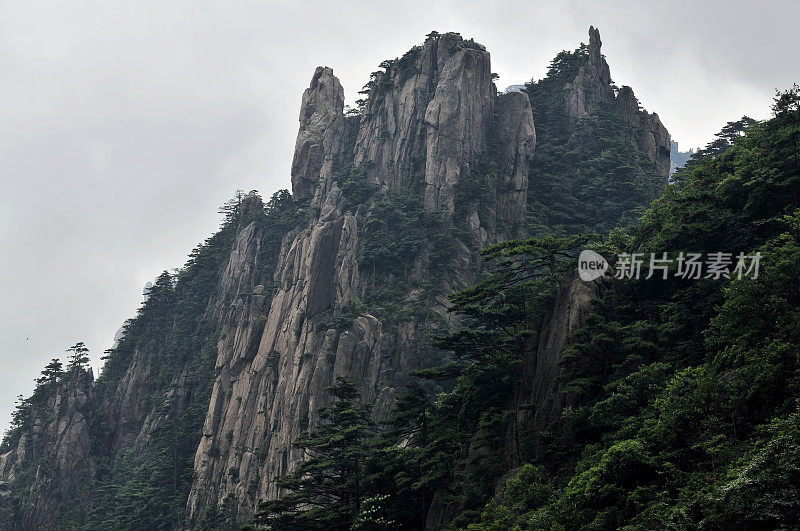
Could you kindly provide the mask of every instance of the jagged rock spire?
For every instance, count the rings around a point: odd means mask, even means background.
[[[611,84],[610,69],[601,52],[602,42],[600,36],[599,30],[592,26],[589,27],[589,58],[590,62],[594,67],[600,80],[605,84]]]
[[[323,178],[330,175],[334,159],[340,155],[344,133],[344,118],[343,114],[344,92],[339,80],[335,77],[331,68],[321,66],[316,68],[309,87],[303,94],[300,115],[300,123],[291,170],[292,190],[295,200],[303,200],[312,196],[315,185]]]

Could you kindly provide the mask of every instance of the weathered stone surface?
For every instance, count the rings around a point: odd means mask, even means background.
[[[67,510],[78,522],[86,516],[91,507],[95,485],[95,463],[91,453],[92,448],[90,425],[94,412],[92,370],[77,370],[66,376],[67,384],[52,391],[43,410],[35,412],[30,431],[23,435],[16,448],[0,456],[0,522],[10,517],[13,525],[2,529],[61,529],[61,517]],[[26,495],[28,502],[23,506],[19,504],[20,493],[14,493],[14,483],[23,474],[33,474],[33,479]]]
[[[344,95],[342,87],[331,68],[318,67],[313,75],[310,86],[303,94],[300,115],[300,127],[296,142],[295,153],[291,169],[293,195],[298,201],[312,196],[321,176],[330,175],[332,166],[341,151],[345,124],[343,115]]]
[[[602,43],[598,30],[591,26],[589,32],[590,40],[588,50],[589,60],[580,68],[574,81],[567,86],[566,107],[568,116],[574,120],[586,116],[596,110],[599,103],[613,101],[614,93],[611,83],[610,69],[601,52]]]
[[[318,162],[332,160],[364,170],[368,179],[380,189],[401,187],[419,197],[429,209],[441,209],[451,220],[459,178],[471,171],[480,156],[497,157],[501,175],[488,184],[491,200],[485,228],[476,209],[464,220],[479,236],[479,246],[499,239],[497,220],[518,229],[523,226],[528,162],[534,148],[535,134],[529,102],[522,94],[504,98],[495,109],[496,91],[492,82],[489,55],[482,46],[451,33],[424,43],[402,66],[396,62],[374,78],[370,95],[356,129],[350,129],[341,112],[338,84],[328,69],[317,70],[302,103],[300,132],[293,173],[296,200],[311,197],[310,188],[297,175],[314,175],[316,181],[311,204],[320,212],[305,228],[285,238],[275,275],[276,293],[263,309],[264,326],[255,329],[244,308],[235,331],[225,332],[218,345],[218,372],[201,442],[195,458],[196,479],[187,506],[192,518],[224,499],[232,500],[239,519],[250,517],[260,500],[278,495],[274,478],[289,471],[302,457],[291,444],[301,431],[317,423],[317,410],[328,403],[327,389],[339,375],[353,378],[366,400],[374,402],[377,417],[389,412],[396,387],[402,384],[407,371],[434,363],[439,355],[426,345],[429,330],[453,322],[447,311],[447,294],[475,280],[478,256],[464,242],[456,241],[452,278],[443,279],[440,294],[423,301],[429,316],[385,323],[367,312],[343,322],[346,309],[373,290],[372,281],[359,270],[363,225],[369,205],[349,210],[331,167]],[[425,249],[410,274],[412,278],[427,279]],[[352,146],[338,155],[318,157],[313,139],[323,138],[323,153],[336,153],[340,146]],[[500,153],[489,153],[489,136],[499,138]],[[410,308],[423,294],[412,291],[404,298]],[[241,351],[258,341],[255,356],[244,356]],[[324,129],[307,126],[314,121],[328,124]],[[319,88],[320,80],[336,91]]]
[[[440,38],[438,58],[439,72],[434,97],[425,112],[426,138],[426,156],[424,205],[431,210],[442,210],[453,213],[455,195],[454,189],[463,175],[471,171],[476,160],[486,149],[489,122],[493,114],[496,89],[492,81],[489,54],[482,46],[457,38],[451,33]]]
[[[669,175],[670,165],[670,150],[671,144],[670,135],[656,113],[651,114],[640,108],[639,103],[630,87],[624,86],[619,90],[615,103],[616,107],[625,120],[631,127],[631,140],[647,157],[655,165],[655,171],[665,187]]]
[[[10,483],[4,481],[0,481],[0,529],[5,530],[10,530],[14,528],[18,504],[18,500],[12,492]],[[2,456],[0,456],[0,466],[2,466]]]
[[[501,182],[496,186],[505,193],[499,193],[496,208],[500,218],[497,222],[510,228],[504,234],[509,237],[522,237],[525,232],[524,225],[519,222],[525,219],[530,162],[536,145],[536,136],[533,117],[529,98],[524,93],[512,92],[501,96],[497,101],[497,122],[496,135],[500,147],[499,160]]]

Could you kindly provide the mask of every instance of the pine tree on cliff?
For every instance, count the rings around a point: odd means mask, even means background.
[[[374,436],[374,423],[370,420],[371,404],[357,404],[360,396],[351,380],[339,377],[336,384],[326,390],[334,399],[332,406],[319,410],[320,424],[314,430],[300,434],[293,445],[304,450],[307,457],[292,473],[279,477],[277,483],[280,488],[290,491],[281,498],[263,503],[260,511],[255,515],[251,529],[261,528],[287,530],[314,529],[342,530],[350,529],[365,494],[365,469],[370,443]]]
[[[67,367],[67,372],[72,372],[83,368],[88,364],[89,360],[88,354],[89,350],[83,342],[79,342],[67,349],[67,352],[71,352],[71,353]]]
[[[36,381],[37,385],[39,386],[58,381],[64,373],[62,362],[57,358],[52,358],[42,371],[40,377]]]

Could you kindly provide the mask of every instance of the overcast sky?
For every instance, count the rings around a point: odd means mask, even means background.
[[[431,30],[456,31],[485,45],[492,55],[493,71],[500,73],[499,88],[541,77],[554,53],[586,41],[589,24],[599,27],[615,83],[631,85],[646,110],[657,112],[682,149],[707,143],[725,122],[743,115],[766,118],[774,90],[799,81],[797,23],[800,11],[794,2],[613,2],[527,1],[509,2],[438,1],[348,2],[131,1],[0,2],[0,274],[4,282],[0,307],[0,429],[5,429],[16,394],[32,392],[33,380],[47,361],[81,339],[92,349],[94,364],[125,319],[135,315],[143,285],[163,270],[181,266],[192,248],[217,229],[218,207],[238,189],[258,189],[265,198],[278,189],[291,187],[289,173],[301,95],[317,65],[330,66],[341,80],[349,103],[381,60],[401,55]]]

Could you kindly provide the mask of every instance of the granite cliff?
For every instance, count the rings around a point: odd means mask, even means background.
[[[535,136],[530,104],[522,93],[498,98],[491,77],[489,53],[481,46],[451,33],[429,41],[375,76],[362,117],[355,119],[343,115],[343,89],[330,68],[318,68],[303,96],[295,156],[292,168],[293,197],[309,202],[319,216],[283,242],[271,298],[258,286],[242,307],[236,324],[223,330],[217,363],[218,374],[195,461],[196,480],[188,500],[190,517],[222,499],[235,500],[236,514],[251,515],[258,499],[276,496],[274,479],[303,457],[290,443],[317,420],[315,412],[328,401],[324,390],[339,376],[353,377],[367,401],[375,402],[378,416],[387,413],[396,387],[402,383],[408,371],[437,363],[437,355],[425,341],[431,331],[452,326],[445,295],[475,279],[478,266],[474,250],[487,243],[514,235],[523,227],[528,160],[534,150]],[[359,263],[372,207],[370,202],[349,207],[343,188],[341,168],[364,168],[363,177],[377,196],[403,189],[438,218],[436,231],[451,239],[452,255],[445,259],[451,275],[440,278],[431,268],[432,243],[426,242],[415,256],[397,256],[409,263],[407,272],[376,279]],[[504,171],[486,183],[490,196],[499,199],[488,204],[468,203],[459,218],[455,205],[460,181],[476,170],[480,157],[490,157]],[[365,304],[357,315],[346,313],[356,301],[370,301],[370,290],[383,289],[383,282],[407,287],[394,293],[401,306],[393,315]],[[245,234],[239,240],[243,261],[253,244]],[[500,145],[495,154],[490,152],[491,139]],[[459,225],[464,226],[463,236],[453,235]],[[230,271],[237,271],[242,264],[231,264]]]

